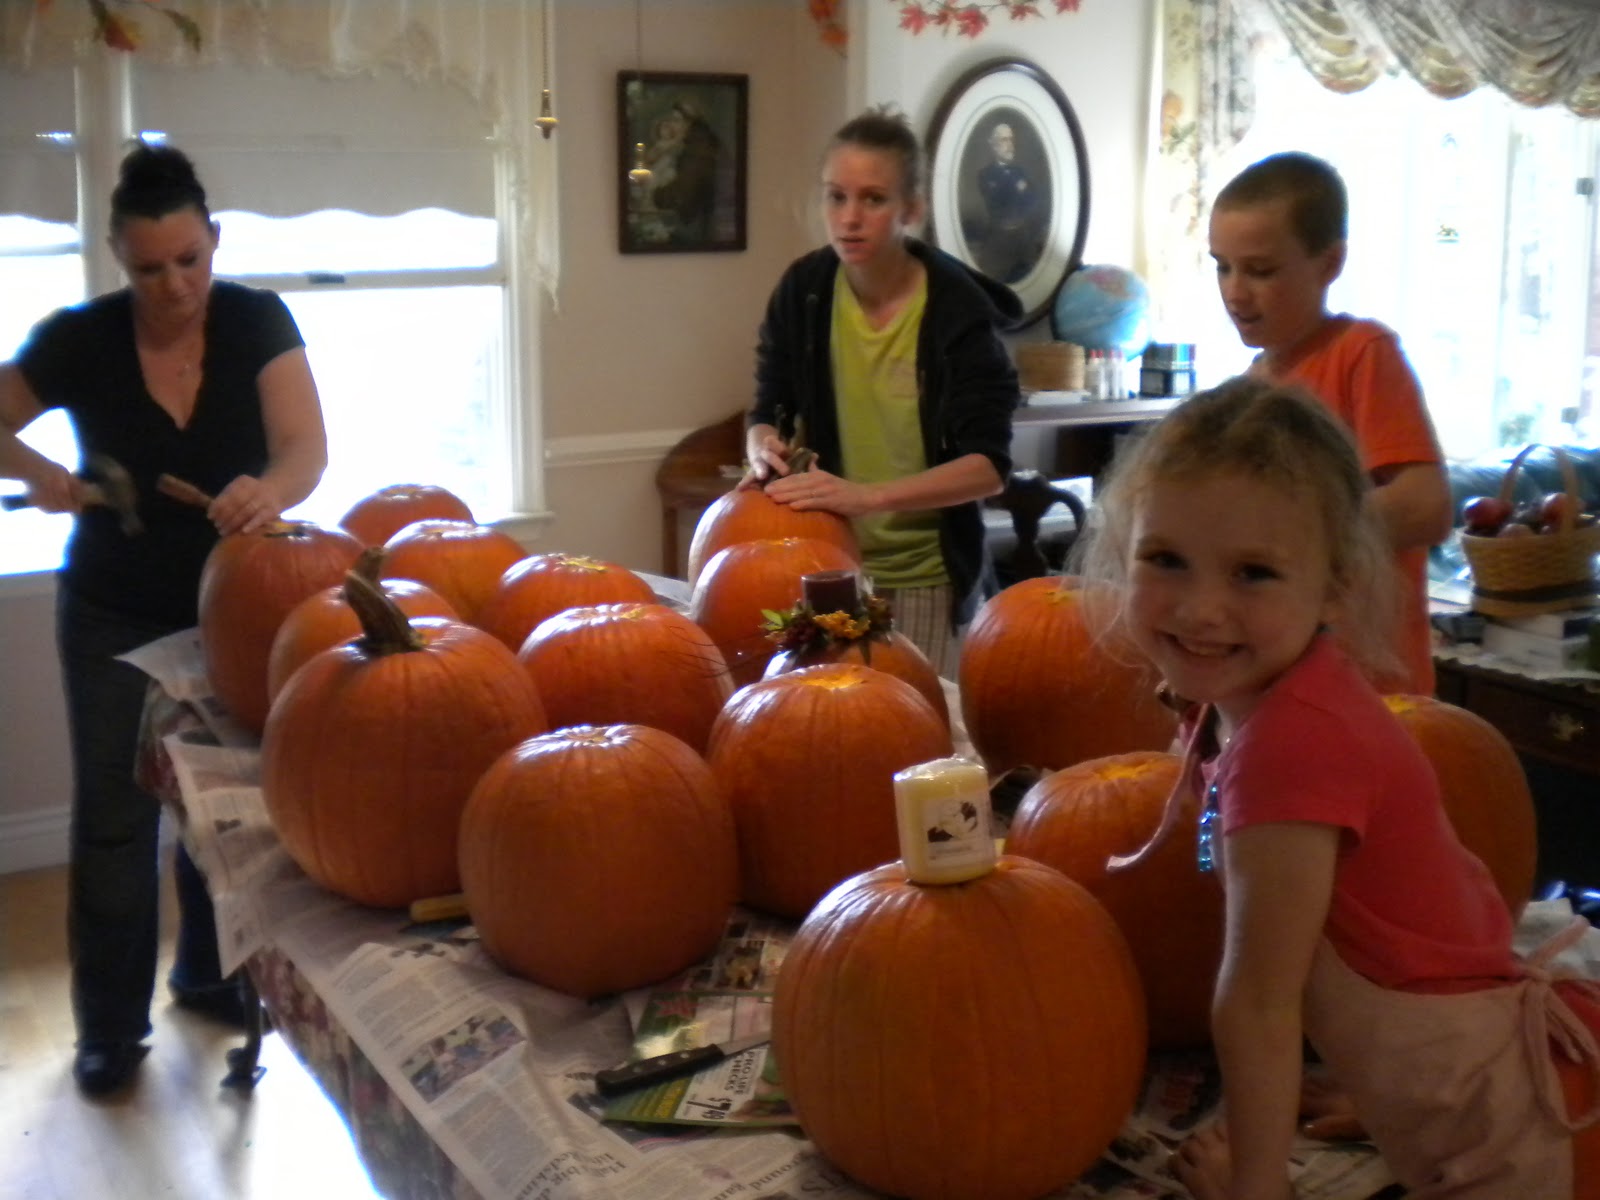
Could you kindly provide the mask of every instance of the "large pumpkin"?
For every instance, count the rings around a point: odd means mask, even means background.
[[[1032,1200],[1068,1183],[1099,1158],[1132,1110],[1142,1080],[1146,1045],[1143,1004],[1134,964],[1114,921],[1084,889],[1050,867],[1008,854],[990,873],[962,884],[925,886],[908,882],[901,863],[890,863],[851,879],[832,891],[804,921],[785,955],[774,990],[772,1043],[784,1089],[806,1134],[823,1154],[855,1179],[888,1195],[924,1200]]]
[[[769,660],[762,677],[769,679],[801,668],[829,663],[855,663],[896,676],[913,686],[929,703],[945,724],[949,725],[949,707],[940,678],[927,657],[915,643],[895,629],[888,634],[849,641],[836,641],[803,650],[781,651]]]
[[[386,555],[382,570],[383,578],[408,578],[423,582],[450,601],[464,621],[476,625],[481,610],[495,592],[506,570],[526,555],[516,539],[492,527],[457,520],[427,519],[409,524],[385,542]]]
[[[789,538],[806,538],[824,541],[836,545],[848,553],[853,564],[860,564],[861,554],[850,520],[835,513],[819,510],[795,511],[792,506],[772,499],[759,487],[736,489],[725,494],[706,509],[697,523],[688,554],[686,578],[692,586],[718,552],[739,542]]]
[[[345,598],[343,583],[327,587],[301,601],[284,619],[273,641],[268,662],[268,703],[275,698],[293,672],[320,651],[362,634],[360,620]],[[379,548],[369,548],[352,568],[377,584],[407,617],[428,616],[460,619],[450,603],[425,585],[408,579],[378,580],[383,551]]]
[[[1181,757],[1167,752],[1140,751],[1086,761],[1047,775],[1024,795],[1007,834],[1006,850],[1053,866],[1081,884],[1106,907],[1128,941],[1145,990],[1152,1047],[1166,1049],[1205,1045],[1210,1043],[1210,1007],[1224,942],[1223,893],[1217,878],[1196,868],[1196,843],[1200,798],[1187,796],[1177,824],[1151,856],[1132,867],[1110,874],[1106,866],[1109,856],[1133,854],[1158,830],[1166,799],[1181,770]]]
[[[386,486],[356,502],[340,520],[339,525],[367,547],[381,546],[400,529],[418,520],[444,519],[474,522],[474,517],[467,503],[445,487],[424,484],[400,483]]]
[[[1176,716],[1155,698],[1159,680],[1128,645],[1097,640],[1086,621],[1077,579],[1040,576],[1019,582],[990,598],[978,612],[964,638],[958,670],[963,716],[971,741],[993,776],[1024,766],[1055,770],[1088,759],[1140,749],[1168,749],[1176,732]]]
[[[540,691],[551,726],[638,724],[669,732],[699,753],[705,752],[712,724],[734,689],[721,653],[705,632],[686,616],[657,603],[624,603],[568,608],[545,620],[528,636],[517,656]]]
[[[856,664],[831,664],[800,669],[736,691],[714,723],[707,758],[732,803],[739,839],[743,899],[755,907],[784,916],[801,917],[830,889],[849,876],[898,856],[899,842],[892,776],[896,771],[953,753],[949,730],[915,688],[893,676]]]
[[[737,894],[737,857],[733,822],[726,800],[704,761],[683,742],[657,729],[636,725],[565,728],[524,742],[506,752],[477,783],[462,819],[460,849],[461,877],[468,907],[486,950],[508,970],[545,986],[580,997],[593,997],[654,983],[698,962],[716,947]]]
[[[777,648],[763,629],[767,611],[779,612],[793,607],[802,597],[801,577],[811,573],[849,569],[857,565],[848,551],[832,543],[809,538],[782,538],[735,543],[718,552],[708,563],[691,593],[689,614],[721,649],[736,686],[758,681]]]
[[[339,583],[361,553],[361,547],[349,534],[298,521],[279,521],[250,533],[233,534],[220,539],[210,552],[202,571],[198,593],[199,629],[208,678],[215,696],[241,726],[258,735],[263,730],[269,709],[268,673],[271,648],[281,622],[298,603],[321,589]]]
[[[1537,844],[1536,816],[1532,795],[1521,763],[1506,737],[1489,722],[1467,710],[1430,697],[1403,694],[1385,696],[1385,703],[1412,735],[1430,761],[1440,784],[1444,808],[1460,841],[1486,864],[1513,917],[1518,919],[1532,895],[1536,876]]]
[[[269,815],[288,853],[311,878],[357,903],[389,907],[460,890],[456,840],[462,811],[477,780],[511,746],[548,728],[535,688],[510,651],[491,635],[456,621],[406,617],[370,583],[351,573],[348,598],[361,620],[364,636],[320,652],[290,678],[273,706],[262,743],[262,788]]]
[[[653,588],[644,579],[620,565],[588,557],[564,554],[535,554],[522,559],[506,570],[479,615],[478,626],[498,637],[513,651],[519,651],[530,633],[543,621],[569,608],[627,602],[653,603],[656,598]]]

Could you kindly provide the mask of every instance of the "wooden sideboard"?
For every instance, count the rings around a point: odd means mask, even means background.
[[[1541,886],[1557,881],[1590,888],[1600,887],[1600,690],[1579,684],[1544,681],[1451,658],[1435,658],[1438,698],[1478,714],[1502,732],[1521,756],[1535,802],[1539,831],[1538,879]]]

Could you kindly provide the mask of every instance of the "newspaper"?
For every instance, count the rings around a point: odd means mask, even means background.
[[[412,926],[405,912],[354,906],[314,884],[291,862],[272,832],[259,785],[259,753],[250,744],[217,745],[207,723],[162,738],[183,817],[185,839],[217,895],[220,945],[229,968],[269,944],[275,952],[258,960],[297,971],[406,1109],[455,1166],[463,1185],[485,1200],[773,1200],[785,1196],[870,1200],[873,1195],[826,1161],[796,1127],[765,1128],[745,1123],[739,1133],[611,1117],[593,1085],[594,1072],[638,1054],[676,1000],[683,1036],[714,1040],[757,1026],[788,937],[784,923],[737,912],[716,955],[664,986],[588,1003],[510,976],[489,959],[470,926]],[[1204,1056],[1170,1056],[1153,1061],[1139,1105],[1102,1160],[1052,1200],[1182,1196],[1164,1164],[1174,1144],[1214,1112],[1219,1090],[1214,1064]],[[1388,1176],[1370,1145],[1297,1144],[1291,1170],[1304,1200],[1368,1200],[1385,1187]],[[197,639],[177,635],[134,656],[203,706]],[[1564,900],[1530,905],[1518,947],[1540,942],[1572,917]],[[1600,975],[1600,931],[1591,931],[1561,962],[1582,974]],[[317,1037],[317,1030],[285,1028],[286,1037]]]

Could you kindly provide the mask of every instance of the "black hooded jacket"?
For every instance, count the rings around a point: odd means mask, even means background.
[[[1022,307],[1014,292],[974,271],[950,255],[913,239],[906,244],[927,270],[927,301],[919,332],[916,365],[924,456],[930,468],[974,452],[988,456],[1002,482],[1010,473],[1011,414],[1020,402],[1017,373],[998,333],[1021,317]],[[758,339],[755,398],[746,425],[771,424],[786,440],[794,437],[798,422],[802,443],[817,453],[821,468],[841,475],[842,461],[830,349],[833,291],[840,261],[831,247],[823,247],[796,260],[786,271],[771,296]],[[940,546],[954,594],[952,626],[965,625],[994,581],[984,548],[984,528],[979,502],[973,501],[941,509]]]

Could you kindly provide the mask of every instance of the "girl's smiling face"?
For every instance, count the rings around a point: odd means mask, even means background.
[[[1337,592],[1322,515],[1303,495],[1253,478],[1218,474],[1153,484],[1138,498],[1130,548],[1128,617],[1132,636],[1163,674],[1168,685],[1188,700],[1214,703],[1229,727],[1238,728],[1267,690],[1303,654],[1321,627],[1335,617]]]

